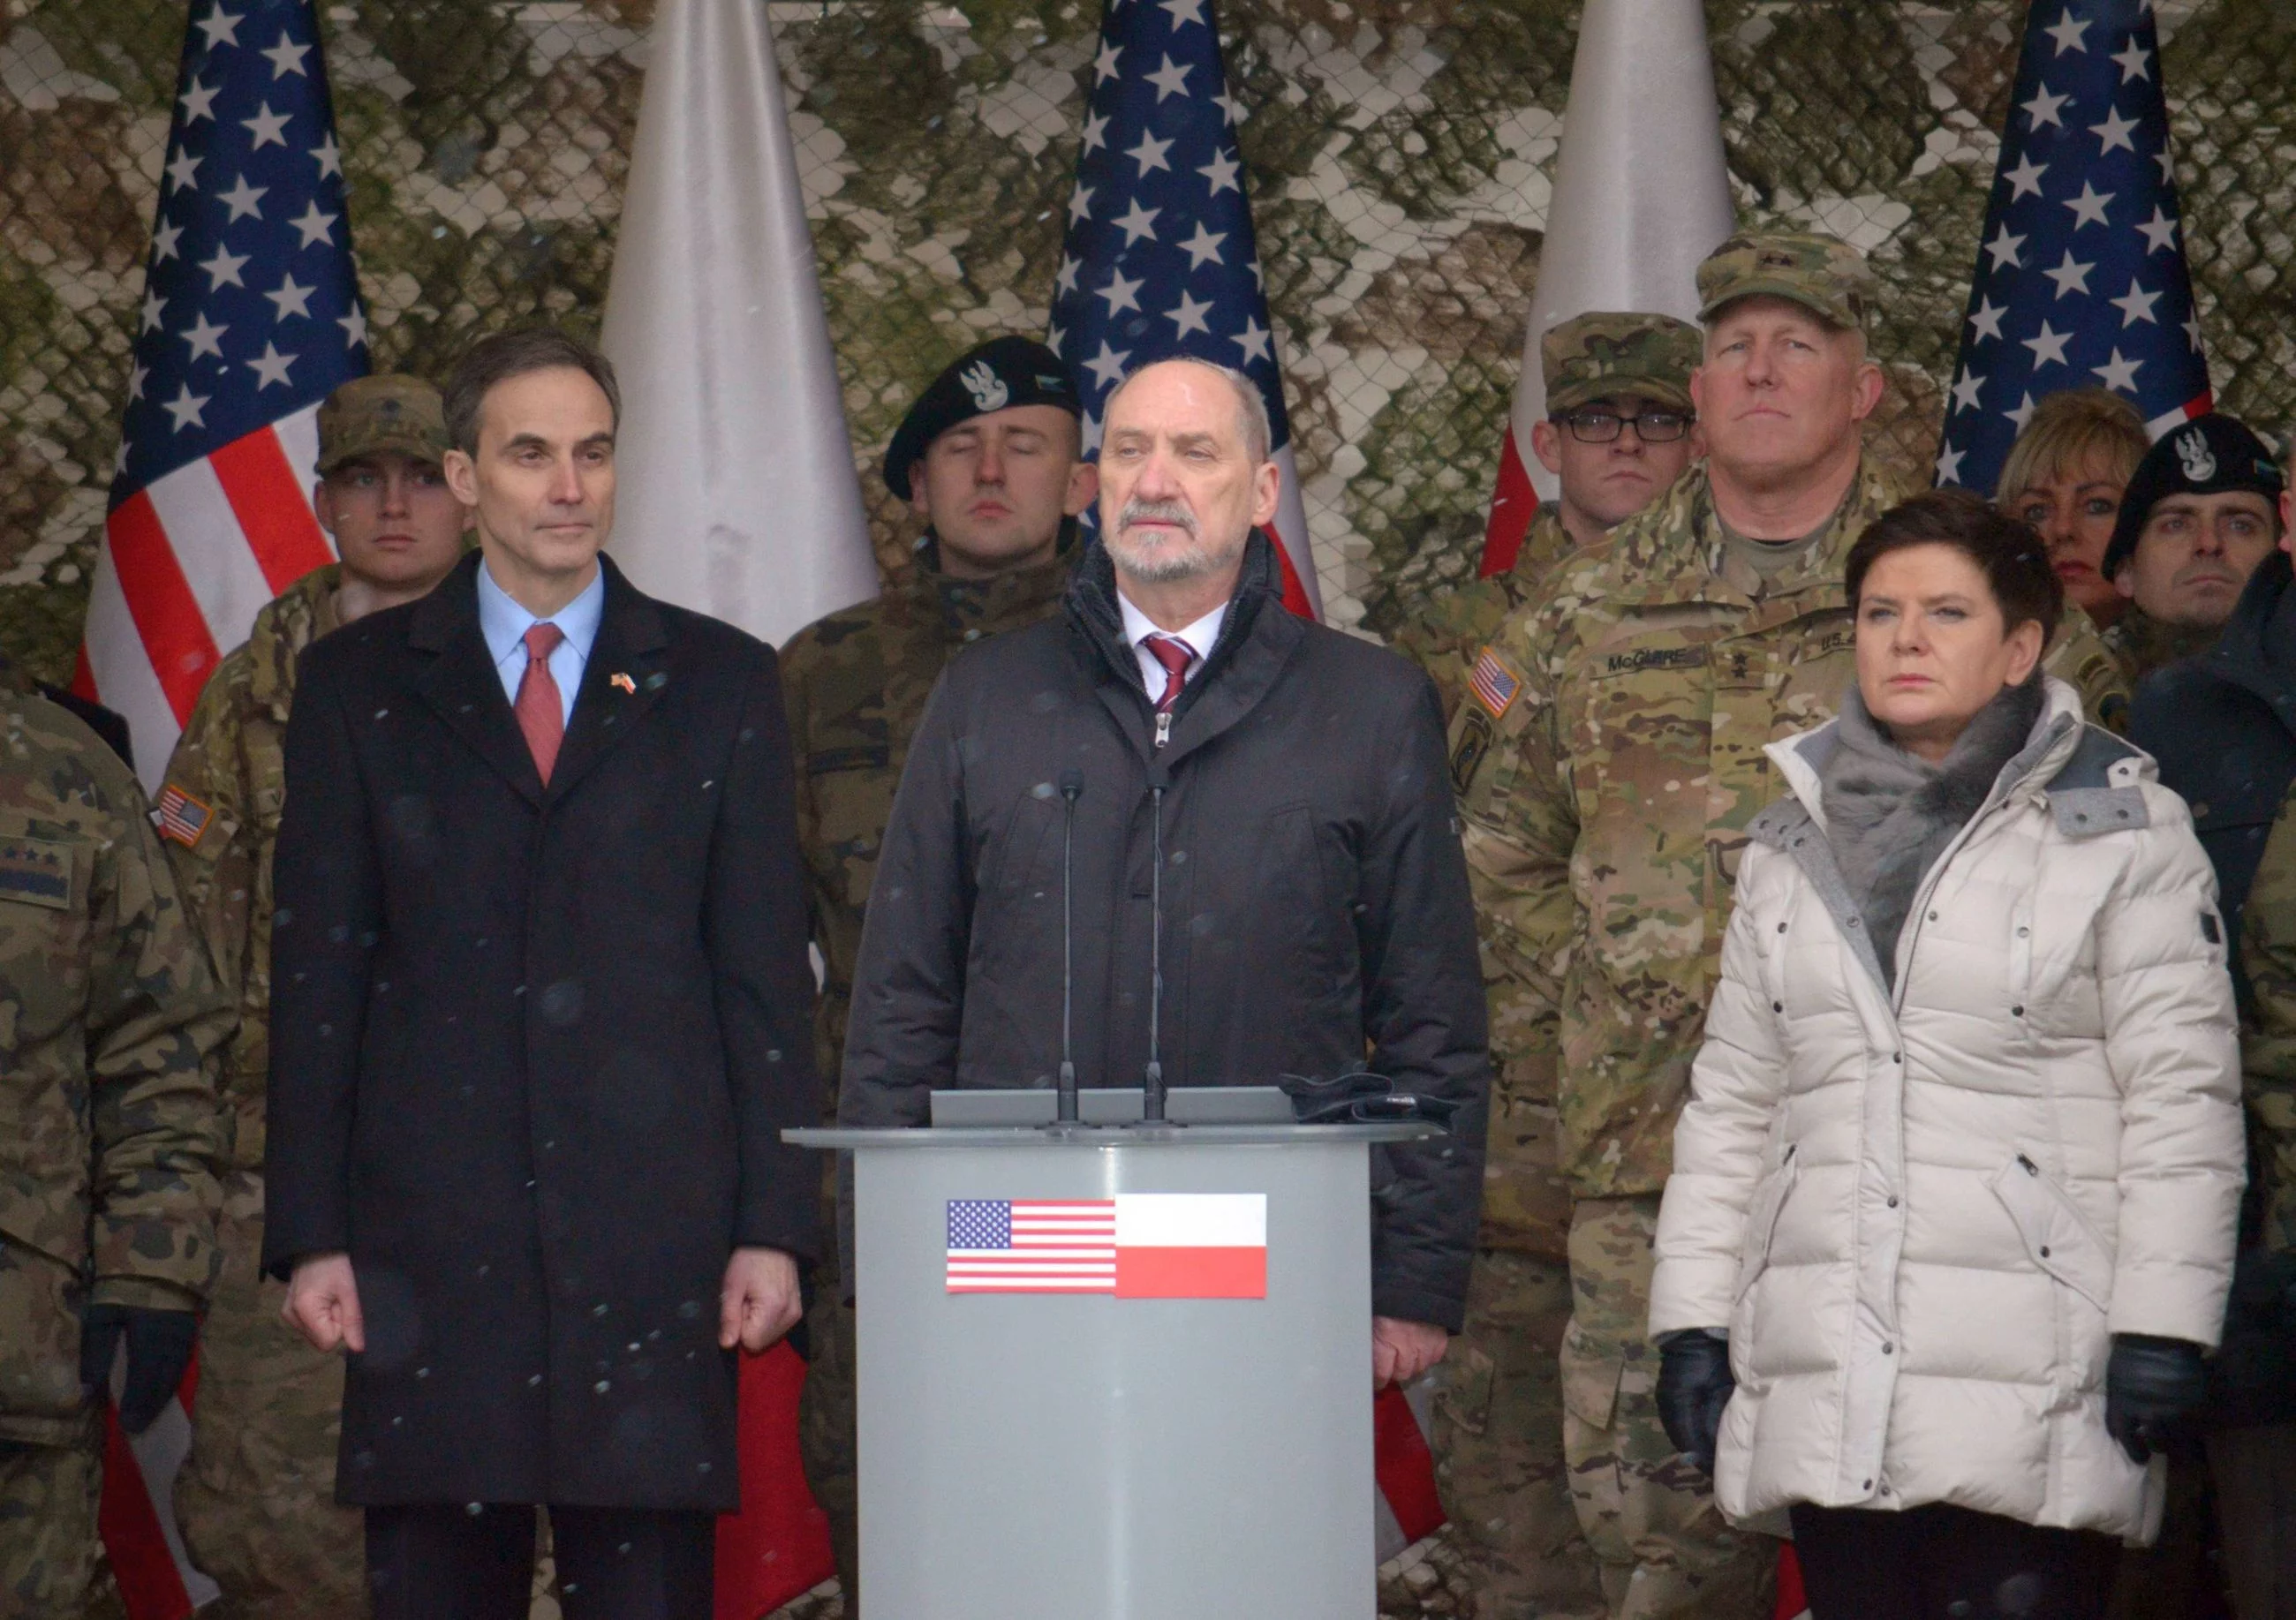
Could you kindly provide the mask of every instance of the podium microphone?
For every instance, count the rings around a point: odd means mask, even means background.
[[[1143,1121],[1160,1122],[1166,1117],[1166,1089],[1160,1058],[1161,971],[1160,965],[1160,883],[1163,863],[1161,842],[1161,804],[1166,783],[1160,780],[1152,780],[1152,978],[1148,1055],[1144,1076]],[[1160,779],[1163,773],[1159,769],[1154,775]]]
[[[1063,925],[1062,1043],[1058,1078],[1056,1118],[1059,1123],[1076,1123],[1079,1117],[1075,1067],[1072,1060],[1073,931],[1072,909],[1072,853],[1075,808],[1084,787],[1083,773],[1072,765],[1062,773],[1058,787],[1064,803],[1062,863],[1062,921]]]

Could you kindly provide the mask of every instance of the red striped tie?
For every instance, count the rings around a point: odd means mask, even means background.
[[[1172,710],[1185,685],[1186,670],[1196,656],[1193,647],[1179,638],[1156,634],[1143,638],[1142,644],[1165,670],[1167,678],[1165,688],[1155,708],[1159,714]]]

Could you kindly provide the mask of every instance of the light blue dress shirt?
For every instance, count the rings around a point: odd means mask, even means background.
[[[523,641],[527,630],[542,620],[517,602],[495,582],[483,560],[476,574],[480,626],[506,695],[513,706],[529,659]],[[570,724],[580,683],[602,618],[605,593],[603,567],[583,591],[550,619],[564,636],[547,659],[549,670],[560,691],[563,720]]]

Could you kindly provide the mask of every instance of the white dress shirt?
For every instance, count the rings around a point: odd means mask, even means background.
[[[1166,634],[1186,643],[1193,654],[1184,673],[1184,683],[1193,680],[1217,641],[1227,609],[1225,603],[1177,633],[1164,632],[1119,592],[1118,598],[1126,640],[1135,652],[1143,677],[1145,691],[1152,703],[1160,702],[1167,681],[1166,668],[1143,643],[1151,635]]]
[[[528,629],[542,620],[521,605],[495,582],[483,560],[476,575],[480,626],[512,708],[529,660],[523,639]],[[563,637],[546,662],[560,693],[563,720],[569,724],[586,663],[602,619],[604,592],[603,568],[579,594],[550,618]]]

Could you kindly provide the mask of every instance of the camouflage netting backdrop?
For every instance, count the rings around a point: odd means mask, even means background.
[[[1577,0],[1226,0],[1220,20],[1329,616],[1379,633],[1473,567],[1537,269],[1578,13]],[[870,465],[916,388],[984,334],[1046,328],[1100,0],[818,0],[771,4],[857,452]],[[376,364],[440,374],[473,334],[548,317],[593,335],[603,304],[654,0],[358,0],[322,8]],[[0,646],[51,678],[68,672],[102,515],[184,20],[184,0],[0,0]],[[1743,218],[1818,222],[1869,249],[1890,287],[1876,345],[1896,383],[1876,436],[1925,481],[2025,11],[2019,0],[1708,0],[1733,175]],[[2283,0],[2171,0],[2161,8],[2177,164],[2206,343],[2225,406],[2277,430],[2296,414],[2287,175],[2296,171],[2296,10]],[[864,477],[883,560],[898,568],[906,528],[873,477]]]

